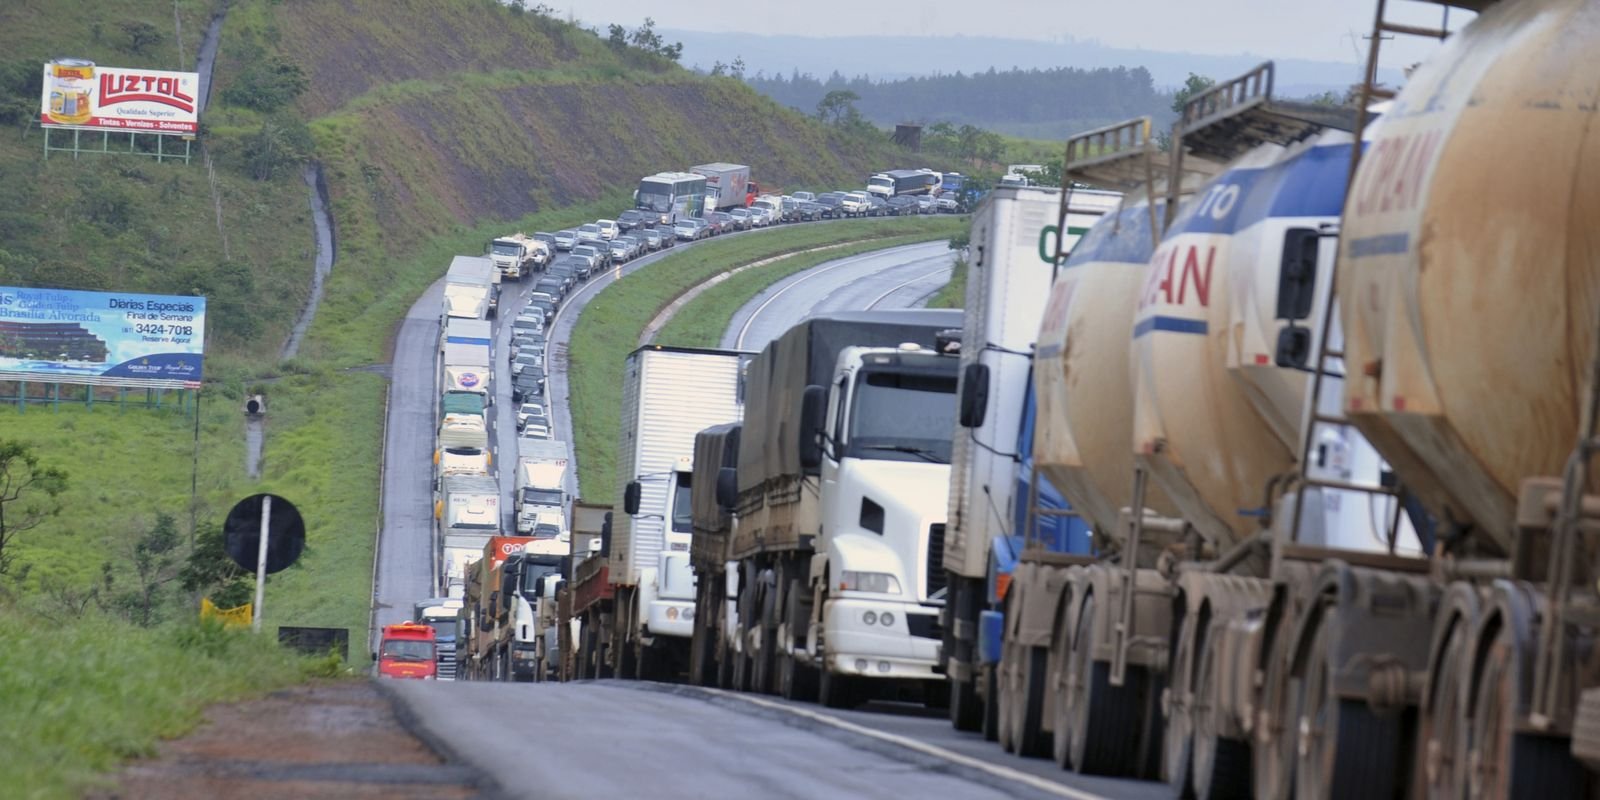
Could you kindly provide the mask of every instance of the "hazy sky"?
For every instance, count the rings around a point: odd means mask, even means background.
[[[812,36],[865,35],[963,35],[1034,39],[1094,39],[1111,46],[1226,55],[1245,53],[1344,62],[1364,60],[1364,49],[1356,50],[1372,25],[1374,0],[1116,0],[1096,2],[1076,0],[704,0],[664,3],[648,0],[544,0],[561,13],[602,28],[613,21],[631,28],[650,15],[661,28]],[[1399,0],[1395,16],[1438,24],[1441,5]],[[1454,10],[1452,25],[1471,16]]]

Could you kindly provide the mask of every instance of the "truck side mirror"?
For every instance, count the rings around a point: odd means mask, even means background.
[[[990,372],[987,364],[973,363],[966,367],[962,376],[959,412],[959,425],[965,428],[978,428],[982,426],[986,417],[989,388]]]
[[[1294,321],[1307,319],[1311,314],[1314,297],[1320,235],[1315,228],[1291,228],[1285,232],[1284,246],[1281,259],[1276,315],[1278,319]]]
[[[1303,327],[1291,325],[1279,331],[1276,347],[1275,364],[1280,367],[1302,369],[1308,368],[1311,354],[1311,329]]]
[[[537,597],[543,597],[545,592],[545,577],[541,577],[536,580],[534,586],[534,595]]]
[[[821,464],[822,454],[821,437],[824,429],[827,398],[827,389],[817,385],[808,385],[804,391],[801,409],[800,426],[797,434],[799,438],[797,450],[801,466],[809,474],[815,474]]]
[[[721,467],[718,473],[716,487],[716,502],[723,511],[732,511],[737,505],[738,494],[737,469],[733,467]]]
[[[515,572],[507,571],[502,575],[500,587],[500,593],[506,607],[509,607],[510,596],[514,593],[516,587],[517,575]]]
[[[612,512],[607,512],[601,529],[600,538],[600,556],[609,557],[611,549],[612,529]]]
[[[570,581],[572,574],[572,570],[573,560],[571,555],[561,557],[559,566],[561,575],[566,579]]]
[[[631,516],[637,515],[640,511],[642,496],[642,488],[639,481],[635,480],[630,482],[625,486],[624,503],[624,509],[625,513]]]

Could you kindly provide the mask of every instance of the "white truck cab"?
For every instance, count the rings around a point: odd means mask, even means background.
[[[957,409],[957,358],[913,345],[896,348],[849,347],[840,352],[831,386],[807,388],[808,429],[819,430],[814,450],[801,456],[820,461],[821,527],[809,568],[814,600],[807,649],[812,663],[830,676],[863,677],[938,681],[938,617],[943,600],[942,541],[947,512],[951,441]],[[825,419],[818,420],[810,407],[821,406],[826,392]]]

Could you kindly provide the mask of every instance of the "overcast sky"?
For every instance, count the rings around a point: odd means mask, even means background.
[[[614,21],[633,29],[648,15],[662,28],[814,36],[866,35],[987,36],[1027,39],[1093,39],[1110,46],[1212,54],[1253,54],[1347,62],[1364,60],[1361,38],[1371,30],[1374,0],[1115,0],[1108,2],[1069,0],[702,0],[664,3],[652,0],[544,0],[560,12],[602,29]],[[1399,0],[1397,15],[1438,25],[1441,5]],[[1454,11],[1454,21],[1467,19],[1466,12]],[[1423,43],[1399,43],[1408,50]]]

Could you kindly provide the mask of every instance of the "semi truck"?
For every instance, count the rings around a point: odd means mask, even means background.
[[[955,414],[956,359],[942,353],[940,331],[956,335],[963,320],[959,311],[888,311],[828,314],[803,321],[772,342],[750,363],[736,477],[718,499],[736,513],[728,556],[738,576],[725,575],[723,586],[738,584],[739,645],[732,672],[755,691],[775,689],[794,699],[818,693],[831,704],[849,704],[862,690],[937,681],[938,610],[943,594],[942,548],[949,477],[949,441]],[[701,595],[696,615],[717,613],[707,606],[721,600]]]
[[[1062,209],[1059,189],[1004,187],[991,192],[974,216],[971,232],[973,258],[968,267],[960,383],[960,410],[952,444],[950,499],[942,568],[946,571],[947,592],[942,621],[941,663],[950,682],[950,717],[959,729],[976,730],[982,725],[983,704],[992,700],[988,687],[994,662],[981,659],[982,612],[1002,611],[1001,602],[1017,610],[1003,619],[1036,639],[1041,628],[1047,639],[1049,623],[1038,624],[1035,618],[1049,614],[1027,603],[1013,580],[1009,596],[998,582],[1009,581],[1019,552],[1055,560],[1080,558],[1090,553],[1087,536],[1041,536],[1041,532],[1055,533],[1056,526],[1036,526],[1032,536],[1014,521],[1030,502],[1030,494],[1018,494],[1020,454],[1032,449],[1020,436],[1026,417],[1035,341],[1058,261],[1053,237],[1066,236],[1068,250],[1100,216],[1117,208],[1121,195],[1099,191],[1074,191],[1071,208]],[[1060,508],[1044,515],[1060,522]]]
[[[474,680],[510,680],[513,675],[514,652],[519,634],[526,637],[528,630],[518,628],[520,563],[525,545],[532,541],[523,537],[491,536],[467,565],[463,609],[468,620],[467,678]]]
[[[494,306],[497,302],[500,273],[491,259],[484,257],[458,255],[453,257],[446,274],[441,325],[454,318],[482,320],[492,318]]]
[[[741,417],[740,381],[749,353],[651,345],[634,350],[625,361],[622,427],[618,450],[619,495],[623,498],[622,514],[613,515],[603,557],[586,559],[576,567],[575,590],[583,594],[590,583],[604,579],[610,586],[611,601],[574,608],[583,615],[583,628],[600,634],[590,638],[618,677],[669,680],[687,668],[695,600],[695,579],[689,564],[690,537],[689,498],[695,433],[710,425],[734,421]]]
[[[750,180],[750,170],[748,166],[723,162],[717,162],[691,167],[688,172],[706,177],[705,211],[720,210],[724,211],[738,207],[747,207],[761,192],[760,185]]]
[[[442,333],[440,351],[440,385],[444,391],[463,391],[476,392],[488,397],[493,373],[491,351],[493,336],[491,322],[474,319],[454,318],[446,320]]]
[[[437,680],[454,680],[456,676],[456,621],[463,602],[460,598],[435,597],[416,602],[411,619],[417,623],[434,627],[437,667]]]
[[[500,598],[509,616],[509,668],[505,673],[509,679],[517,681],[542,680],[546,670],[546,634],[551,632],[540,622],[544,616],[554,620],[552,607],[554,584],[560,579],[562,562],[569,555],[566,546],[552,547],[550,540],[530,540],[522,541],[520,550],[508,556],[500,571]],[[547,593],[546,581],[551,583]]]
[[[521,280],[541,268],[550,259],[550,252],[546,244],[523,233],[514,233],[504,236],[498,237],[490,241],[487,251],[501,277]]]
[[[585,502],[580,498],[573,501],[570,508],[571,556],[562,573],[564,583],[558,596],[559,634],[562,638],[560,675],[562,680],[611,676],[611,668],[604,660],[599,641],[602,631],[598,628],[599,611],[608,611],[614,595],[611,585],[605,578],[613,506]],[[584,617],[594,617],[596,626],[585,627]],[[595,562],[592,567],[583,566],[590,560]],[[586,578],[580,586],[579,576]]]
[[[927,194],[938,189],[938,181],[935,177],[930,188],[930,173],[918,170],[891,170],[873,175],[867,181],[867,191],[884,199],[902,195],[914,195]]]
[[[516,493],[514,503],[516,514],[516,529],[519,534],[529,536],[552,537],[566,532],[565,483],[568,466],[567,446],[566,442],[521,437],[518,441],[518,460],[516,472]]]
[[[732,669],[739,652],[734,610],[731,600],[737,596],[737,571],[729,562],[729,541],[733,520],[730,507],[718,502],[718,486],[724,482],[736,482],[739,444],[742,427],[738,422],[709,427],[697,433],[695,438],[690,506],[691,524],[690,561],[696,580],[696,596],[690,657],[690,684],[735,688]]]
[[[435,631],[428,625],[407,622],[403,624],[384,626],[380,636],[379,650],[374,655],[377,662],[377,675],[382,678],[433,680],[437,677],[435,641]]]
[[[435,540],[439,549],[438,585],[445,596],[456,597],[449,589],[455,585],[457,592],[464,583],[467,565],[481,556],[490,539],[501,533],[500,491],[498,481],[487,475],[447,475],[440,479],[435,501]]]
[[[440,399],[440,424],[437,441],[439,448],[472,448],[488,450],[488,436],[486,420],[486,395],[472,390],[451,390],[443,393]]]

